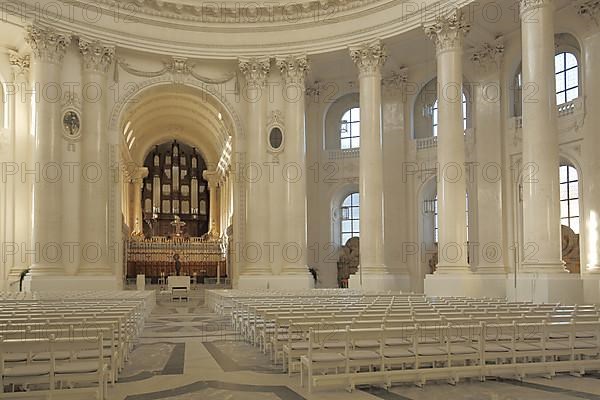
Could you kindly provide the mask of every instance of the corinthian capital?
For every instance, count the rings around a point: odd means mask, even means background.
[[[245,77],[248,84],[252,86],[264,86],[266,82],[267,77],[270,71],[270,59],[267,57],[263,58],[259,58],[241,59],[238,60],[240,70]]]
[[[105,46],[99,41],[93,41],[82,38],[80,38],[78,43],[80,52],[82,53],[84,70],[105,73],[107,73],[109,68],[113,61],[115,52],[115,48],[111,46]]]
[[[520,13],[522,17],[524,13],[525,13],[535,9],[547,6],[551,6],[553,4],[553,0],[520,0]]]
[[[290,56],[282,58],[277,58],[276,63],[280,71],[286,85],[293,84],[304,86],[304,80],[309,68],[307,56],[303,55],[301,56]]]
[[[53,28],[49,28],[32,25],[28,25],[26,31],[25,40],[32,50],[35,59],[46,62],[59,63],[63,60],[67,47],[71,41],[71,37],[69,34],[58,32]]]
[[[466,22],[463,14],[459,12],[454,12],[448,16],[436,18],[434,23],[424,26],[425,34],[435,43],[437,52],[439,53],[450,50],[458,50],[462,49],[463,40],[470,30],[470,24]]]
[[[379,73],[381,68],[387,59],[387,53],[383,44],[379,40],[369,43],[365,43],[357,47],[350,48],[350,55],[353,61],[358,68],[360,75],[368,74]]]

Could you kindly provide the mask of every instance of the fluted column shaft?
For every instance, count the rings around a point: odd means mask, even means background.
[[[114,56],[114,48],[105,46],[99,42],[93,42],[83,39],[79,39],[79,48],[83,58],[83,88],[91,88],[83,93],[82,112],[82,130],[81,149],[83,172],[81,183],[81,204],[80,221],[81,243],[82,253],[79,274],[112,274],[108,261],[108,191],[110,174],[108,152],[108,134],[106,130],[106,117],[107,73]]]
[[[61,64],[71,39],[69,35],[57,32],[53,29],[30,26],[27,30],[26,41],[33,50],[32,75],[32,83],[34,87],[34,100],[35,105],[33,129],[34,142],[34,167],[37,175],[33,185],[33,205],[32,244],[36,249],[30,272],[31,275],[64,274],[64,258],[62,242],[62,195],[61,160],[62,128],[59,102],[51,99],[61,95],[60,78]]]
[[[266,125],[267,101],[266,80],[270,70],[270,61],[267,57],[263,59],[245,59],[239,61],[239,67],[246,80],[246,85],[244,89],[247,108],[247,134],[246,165],[242,166],[242,178],[246,185],[247,194],[246,199],[246,243],[238,250],[242,252],[239,257],[243,266],[240,274],[251,275],[263,275],[272,273],[269,263],[269,252],[265,244],[269,241],[269,216],[270,212],[268,198],[269,191],[268,174],[264,164],[266,155],[265,149],[267,140]]]
[[[378,41],[350,50],[351,56],[359,71],[360,99],[360,151],[359,174],[360,208],[360,268],[363,274],[387,272],[384,260],[384,207],[383,184],[383,158],[381,120],[381,67],[385,62],[387,57],[382,44]]]
[[[554,35],[554,9],[552,0],[521,0],[522,58],[523,92],[535,93],[533,101],[523,101],[523,169],[522,173],[523,195],[523,246],[521,264],[521,272],[566,272],[561,257],[559,178],[558,173],[559,163],[554,61],[555,54]]]
[[[306,151],[305,108],[305,76],[308,70],[308,61],[306,56],[289,56],[291,57],[277,59],[277,64],[280,69],[284,81],[285,99],[285,114],[286,130],[284,156],[284,167],[283,174],[285,187],[286,227],[285,242],[282,248],[284,267],[283,274],[308,274],[307,263],[307,232]]]
[[[437,182],[437,197],[439,229],[438,234],[438,263],[436,273],[469,272],[467,257],[466,187],[466,179],[462,101],[463,49],[463,39],[469,28],[460,14],[455,13],[448,17],[440,18],[433,24],[425,28],[426,32],[436,45],[437,60],[438,98],[438,134],[437,157],[438,165]]]

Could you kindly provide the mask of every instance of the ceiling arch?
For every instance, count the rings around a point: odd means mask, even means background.
[[[203,157],[207,165],[216,165],[234,124],[224,106],[215,98],[199,89],[181,84],[166,83],[161,85],[148,88],[135,95],[130,101],[119,122],[119,129],[123,136],[123,143],[128,146],[132,160],[140,165],[148,153],[155,145],[175,139],[196,148]]]

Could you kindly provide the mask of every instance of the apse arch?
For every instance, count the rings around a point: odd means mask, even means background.
[[[136,98],[142,96],[148,91],[154,88],[165,86],[171,86],[176,85],[170,76],[161,76],[134,83],[132,89],[126,92],[114,105],[110,115],[109,126],[110,131],[119,130],[126,121],[125,116],[129,108],[128,106],[135,103]],[[188,80],[176,84],[181,86],[198,90],[202,97],[215,100],[221,107],[225,117],[224,120],[229,121],[229,131],[234,138],[241,140],[245,140],[245,132],[240,117],[231,103],[223,94],[216,90],[213,91],[208,89],[209,85],[199,81]]]

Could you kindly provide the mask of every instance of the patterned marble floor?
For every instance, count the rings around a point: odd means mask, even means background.
[[[228,319],[212,314],[204,307],[202,290],[196,290],[189,302],[172,302],[166,298],[158,299],[158,303],[135,349],[119,383],[109,389],[109,400],[211,400],[317,400],[375,400],[379,399],[398,400],[572,400],[580,399],[600,400],[600,374],[582,377],[560,376],[551,380],[541,379],[529,379],[524,382],[509,380],[490,380],[484,383],[464,381],[453,387],[444,383],[429,383],[422,389],[409,385],[398,385],[387,391],[376,388],[365,388],[349,393],[343,390],[320,391],[309,396],[305,389],[300,387],[298,375],[289,377],[271,364],[267,357],[239,339],[231,329]]]

